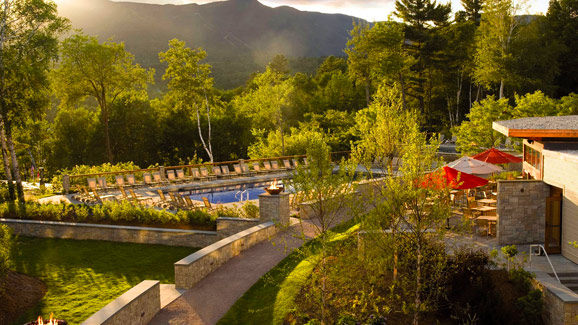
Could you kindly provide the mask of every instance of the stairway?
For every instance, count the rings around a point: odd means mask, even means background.
[[[574,272],[570,273],[559,273],[557,274],[562,284],[568,288],[572,291],[576,293],[578,293],[578,273]],[[556,278],[555,277],[554,273],[548,273],[551,277]]]

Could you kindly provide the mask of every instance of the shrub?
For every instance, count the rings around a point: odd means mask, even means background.
[[[12,265],[11,257],[13,244],[12,230],[8,226],[0,224],[0,294],[2,291],[2,285],[3,281],[1,281],[10,269]]]
[[[258,206],[250,202],[249,202],[242,206],[243,214],[245,218],[253,219],[257,219],[260,217],[260,213],[259,208]]]
[[[137,170],[141,168],[132,162],[126,162],[124,163],[118,163],[114,165],[109,163],[105,163],[101,165],[94,166],[82,165],[78,165],[70,169],[62,169],[56,173],[52,180],[53,191],[56,192],[62,191],[62,176],[67,175],[74,176],[72,175],[95,174],[109,172],[116,172],[120,171]],[[86,179],[82,178],[77,179],[71,179],[71,187],[75,185],[86,185]],[[108,175],[107,178],[107,182],[114,183],[114,175]]]
[[[238,218],[240,218],[243,216],[242,215],[238,209],[232,208],[223,207],[219,207],[216,212],[218,217]]]
[[[542,324],[541,316],[543,307],[542,292],[537,289],[533,290],[529,291],[527,295],[518,298],[515,304],[517,309],[520,311],[520,315],[522,316],[524,324]]]

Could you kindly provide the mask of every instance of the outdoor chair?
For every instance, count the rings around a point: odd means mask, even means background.
[[[222,174],[225,175],[230,176],[228,177],[233,177],[237,176],[237,173],[234,173],[230,172],[228,165],[224,165],[220,166]]]
[[[129,174],[127,175],[126,176],[127,184],[132,187],[136,187],[142,185],[136,183],[135,175],[133,174]]]
[[[87,178],[87,182],[88,186],[93,192],[96,191],[97,186],[97,182],[95,178]]]
[[[273,160],[272,162],[271,160],[271,166],[273,171],[277,172],[280,171],[281,171],[285,168],[280,168],[277,160]]]
[[[216,176],[212,175],[210,175],[208,169],[205,167],[201,167],[200,170],[201,176],[202,176],[210,180],[213,180],[217,178]]]
[[[241,163],[241,167],[243,174],[250,176],[252,176],[256,174],[256,172],[250,170],[248,165],[243,163],[242,165]]]
[[[244,176],[243,170],[242,169],[240,165],[241,164],[234,164],[234,168],[235,172],[238,176]]]
[[[143,182],[145,186],[154,186],[159,185],[159,183],[154,181],[153,176],[149,173],[143,173]]]
[[[212,169],[213,174],[218,178],[222,178],[229,177],[222,174],[221,169],[219,166],[213,166]]]
[[[138,203],[141,204],[145,204],[147,205],[152,203],[152,198],[150,197],[145,197],[141,195],[137,195],[132,188],[128,188],[131,197],[130,197],[133,201]]]
[[[304,165],[307,167],[309,165],[308,162],[307,158],[303,158]]]
[[[268,172],[266,171],[261,169],[260,166],[259,162],[254,162],[253,164],[253,168],[254,172],[256,172],[258,174],[263,174]]]
[[[107,181],[106,177],[98,177],[97,179],[100,189],[106,192],[112,189],[114,189],[114,187],[110,187],[107,185]]]
[[[195,204],[191,199],[189,196],[184,196],[184,198],[186,205],[189,209],[195,209],[200,207],[200,206]]]
[[[157,184],[166,184],[167,182],[167,181],[162,179],[159,171],[155,172],[153,172],[153,181]]]
[[[192,177],[186,177],[183,169],[178,169],[176,170],[177,180],[178,180],[183,183],[188,181],[192,179]]]
[[[168,170],[166,171],[167,179],[169,182],[170,183],[176,183],[177,181],[176,177],[175,172],[174,170]]]
[[[283,160],[284,166],[286,170],[290,170],[293,169],[293,168],[290,161],[288,160]]]
[[[292,159],[293,166],[295,166],[292,168],[298,168],[299,164],[298,160],[294,158],[295,159]]]
[[[176,195],[172,192],[168,192],[169,195],[171,199],[173,205],[178,209],[183,209],[184,207],[184,206],[178,199]],[[181,198],[182,200],[182,197]]]
[[[155,203],[155,206],[165,209],[171,209],[173,210],[177,208],[172,204],[172,201],[168,200],[165,196],[163,191],[159,189],[157,192],[159,196],[160,200]]]
[[[202,197],[202,200],[205,207],[208,211],[212,211],[214,209],[211,204],[207,197]]]
[[[122,175],[115,175],[115,183],[118,188],[121,188],[125,186],[124,176]]]
[[[272,168],[271,163],[269,161],[265,161],[264,160],[263,165],[266,171],[270,173],[275,172]]]
[[[197,180],[204,181],[204,180],[208,180],[208,178],[201,175],[198,168],[192,168],[191,170],[193,178]]]

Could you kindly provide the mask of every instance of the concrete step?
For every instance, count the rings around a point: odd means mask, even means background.
[[[160,286],[161,309],[163,308],[175,300],[183,294],[186,290],[182,289],[176,289],[174,284],[160,284]]]

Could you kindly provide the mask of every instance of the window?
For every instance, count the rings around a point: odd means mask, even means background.
[[[533,167],[538,171],[541,171],[541,162],[542,156],[541,152],[534,149],[526,145],[525,144],[524,157],[524,161],[529,164]]]

